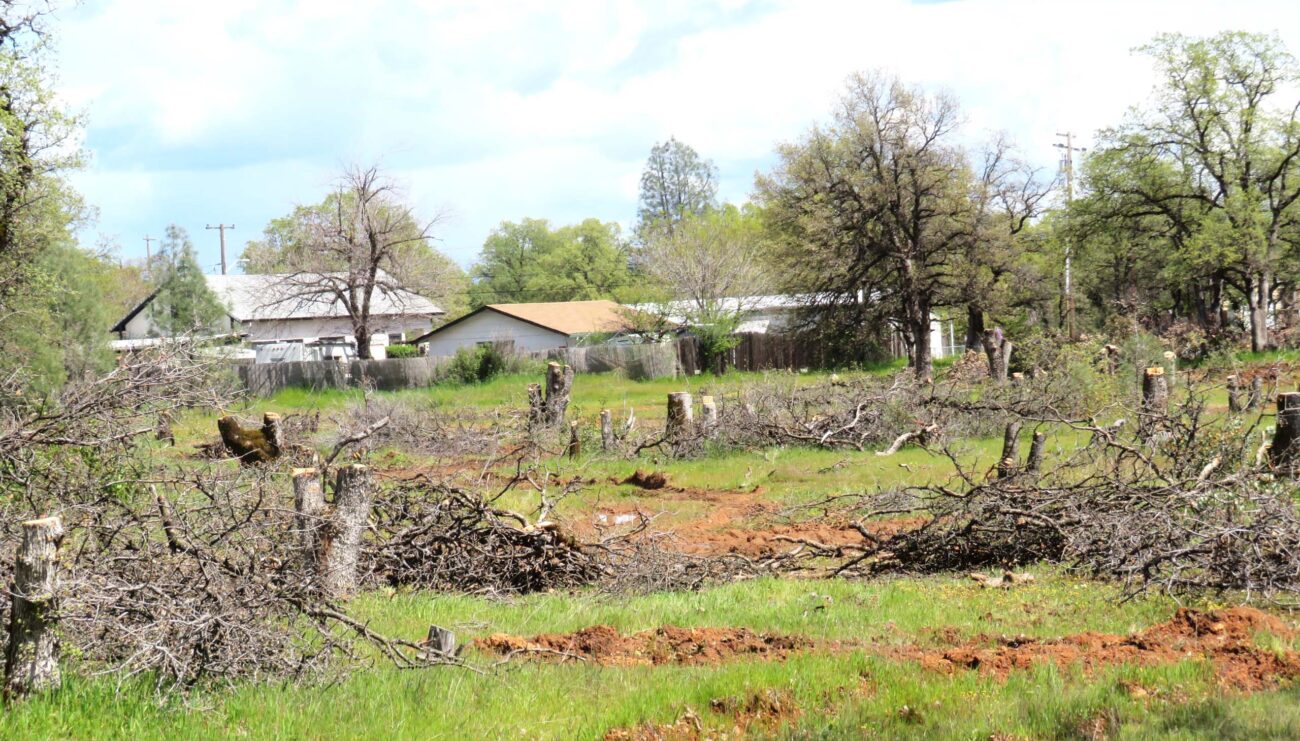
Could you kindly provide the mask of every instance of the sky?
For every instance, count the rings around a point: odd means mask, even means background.
[[[1070,2],[1051,0],[647,0],[438,1],[236,0],[194,3],[171,0],[89,0],[58,15],[58,93],[84,118],[88,165],[71,180],[99,216],[81,235],[84,243],[114,242],[124,260],[143,258],[146,235],[159,236],[170,222],[187,228],[209,270],[218,264],[218,235],[204,226],[226,223],[230,260],[274,218],[323,198],[345,166],[378,164],[398,182],[418,214],[439,219],[437,247],[468,268],[496,225],[532,216],[564,225],[592,217],[629,226],[634,222],[640,173],[652,145],[673,135],[717,163],[722,199],[738,203],[750,197],[755,174],[775,165],[775,149],[827,118],[850,73],[879,69],[961,100],[971,143],[1005,131],[1028,159],[1054,174],[1059,156],[1056,133],[1071,130],[1086,148],[1097,129],[1118,123],[1128,108],[1148,98],[1154,81],[1148,60],[1131,50],[1163,31],[1205,36],[1225,29],[1276,32],[1300,54],[1300,4],[1292,0],[1097,0]]]

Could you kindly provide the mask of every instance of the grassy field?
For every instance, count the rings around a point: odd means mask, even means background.
[[[1011,589],[985,589],[962,574],[864,581],[762,578],[680,592],[627,596],[584,590],[499,598],[389,591],[366,593],[352,601],[351,613],[390,634],[418,639],[432,623],[452,628],[463,641],[499,633],[527,636],[609,625],[625,635],[666,626],[736,628],[811,639],[815,647],[778,658],[648,666],[510,659],[470,649],[469,661],[481,670],[364,668],[326,684],[249,683],[160,698],[143,677],[124,684],[73,675],[63,691],[13,706],[0,716],[0,738],[601,738],[611,731],[658,723],[669,737],[879,738],[1300,738],[1300,688],[1283,685],[1249,693],[1225,686],[1203,657],[1157,664],[1040,664],[1002,676],[974,669],[943,672],[898,652],[972,644],[996,646],[1012,637],[1048,639],[1088,632],[1125,636],[1169,620],[1179,606],[1210,610],[1227,606],[1207,601],[1178,603],[1160,596],[1123,600],[1117,587],[1044,566],[1030,569],[1037,580]],[[587,481],[580,494],[562,502],[557,514],[574,526],[607,509],[662,511],[664,525],[759,529],[785,516],[785,509],[838,494],[942,480],[952,474],[949,460],[910,447],[888,458],[865,452],[776,447],[752,452],[723,452],[690,461],[646,456],[634,461],[593,455],[570,463],[557,457],[546,465]],[[571,410],[580,419],[593,419],[601,408],[634,409],[643,420],[662,420],[665,393],[685,388],[716,393],[762,379],[759,373],[642,383],[614,377],[579,377]],[[483,409],[523,405],[527,376],[510,376],[477,386],[452,386],[382,395],[399,403]],[[263,411],[338,415],[361,400],[357,392],[285,392],[234,411],[250,417]],[[186,416],[177,422],[178,448],[159,452],[180,461],[192,445],[212,439],[216,412]],[[662,471],[674,485],[670,496],[618,483],[637,468]],[[1001,440],[963,440],[963,458],[977,468],[993,466]],[[1268,652],[1300,647],[1292,633],[1253,635],[1254,643]],[[1078,433],[1053,430],[1051,446],[1067,449],[1083,441]],[[698,524],[730,506],[736,514],[729,522]],[[783,374],[789,383],[815,383],[819,374]],[[521,493],[504,501],[524,512],[531,502]],[[404,469],[430,463],[402,455]]]

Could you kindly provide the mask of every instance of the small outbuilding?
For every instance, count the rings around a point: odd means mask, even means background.
[[[628,330],[627,310],[618,303],[607,300],[508,304],[490,304],[415,339],[413,343],[421,347],[423,354],[436,357],[454,355],[457,350],[482,344],[499,344],[517,352],[532,352],[574,346],[594,335],[619,333]]]

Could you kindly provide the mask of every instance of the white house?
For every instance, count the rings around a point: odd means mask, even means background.
[[[352,323],[342,303],[328,296],[297,296],[307,279],[302,276],[266,275],[209,275],[204,278],[228,312],[218,327],[213,328],[217,334],[236,334],[257,348],[258,362],[355,355]],[[383,348],[391,343],[403,342],[428,330],[433,318],[445,313],[426,298],[404,290],[377,287],[371,301],[370,321],[372,357],[384,357]],[[156,294],[151,294],[111,328],[118,338],[113,344],[116,349],[126,350],[143,345],[163,334],[152,316],[151,306]]]
[[[506,304],[490,304],[417,338],[414,342],[429,356],[446,356],[454,354],[458,349],[488,343],[508,344],[515,351],[528,352],[573,346],[589,334],[620,332],[628,327],[619,304],[606,300],[563,302]]]

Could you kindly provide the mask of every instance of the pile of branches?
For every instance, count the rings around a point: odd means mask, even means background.
[[[1175,593],[1197,590],[1242,592],[1246,597],[1295,604],[1300,588],[1300,512],[1297,481],[1272,470],[1261,446],[1262,430],[1244,416],[1206,417],[1202,398],[1192,395],[1172,413],[1142,412],[1153,420],[1141,434],[1130,424],[1060,418],[1038,421],[1085,434],[1089,442],[1040,474],[1026,470],[1018,461],[1002,462],[1003,473],[969,470],[955,451],[947,450],[956,474],[950,483],[864,497],[859,514],[867,518],[883,514],[928,516],[926,525],[869,544],[866,552],[842,566],[843,573],[930,572],[1017,566],[1039,561],[1060,562],[1090,574],[1120,580],[1129,595],[1153,588]]]
[[[467,593],[525,593],[574,587],[597,582],[609,573],[610,564],[604,544],[584,544],[563,532],[559,524],[542,516],[532,523],[526,516],[500,507],[477,491],[437,484],[409,483],[388,489],[375,504],[374,537],[362,558],[371,581],[377,584]]]

